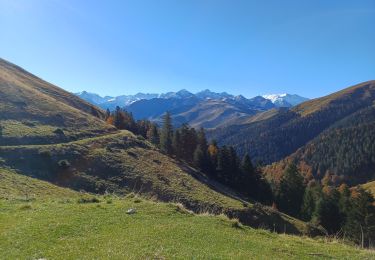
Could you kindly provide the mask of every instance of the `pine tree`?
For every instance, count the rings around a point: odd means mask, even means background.
[[[107,108],[105,116],[105,121],[107,121],[107,120],[111,115],[111,113],[109,109]]]
[[[181,139],[180,130],[178,129],[176,129],[173,135],[172,144],[172,149],[173,153],[177,158],[181,159],[183,154],[182,151],[183,148],[181,144]]]
[[[293,163],[288,166],[283,175],[280,185],[278,193],[278,205],[280,210],[289,214],[293,216],[298,216],[301,208],[305,188],[304,185],[304,180],[302,176],[298,170],[296,165]]]
[[[220,149],[219,147],[217,158],[217,175],[219,179],[220,180],[224,183],[227,184],[229,183],[230,159],[229,151],[228,147],[224,145]]]
[[[219,151],[217,144],[215,140],[212,140],[207,150],[209,159],[209,173],[212,177],[217,178],[218,159],[218,155]]]
[[[309,184],[305,190],[303,200],[303,204],[302,202],[300,217],[301,215],[302,220],[306,221],[310,221],[312,218],[316,208],[316,203],[318,199],[322,196],[320,185],[316,184]],[[320,188],[320,192],[318,191]],[[319,195],[316,194],[319,193]]]
[[[184,124],[179,128],[180,134],[180,142],[179,146],[181,147],[181,158],[189,162],[193,162],[193,155],[195,150],[197,146],[197,134],[194,128],[190,128],[188,124]]]
[[[125,129],[124,121],[125,119],[121,109],[119,106],[117,106],[114,113],[114,126],[119,129]]]
[[[351,194],[349,189],[347,185],[346,184],[342,184],[338,189],[340,195],[339,202],[339,208],[343,218],[343,222],[346,223],[349,211],[350,211],[351,205],[351,197],[350,199]]]
[[[157,127],[155,124],[151,124],[148,130],[147,129],[147,133],[146,136],[149,141],[154,144],[158,144],[159,142],[159,135]]]
[[[203,128],[200,128],[198,132],[197,133],[197,145],[200,145],[202,150],[203,151],[207,151],[208,147],[206,136],[205,132]]]
[[[206,159],[203,151],[201,145],[198,145],[195,151],[194,150],[193,162],[194,160],[194,165],[199,169],[204,170],[205,166]]]
[[[340,211],[339,206],[339,194],[337,190],[333,189],[331,194],[327,195],[323,194],[317,204],[314,213],[314,221],[321,225],[326,229],[329,234],[334,234],[339,231],[342,225],[343,217]]]
[[[241,174],[239,179],[238,186],[241,191],[246,193],[250,195],[254,195],[256,193],[255,188],[256,190],[256,185],[255,170],[251,161],[249,154],[246,153],[243,158],[241,162],[240,172]]]
[[[172,152],[172,138],[173,130],[171,117],[169,112],[165,112],[167,113],[163,116],[163,123],[160,135],[160,149],[164,152],[168,154],[171,154]]]
[[[210,158],[208,150],[208,143],[207,141],[205,132],[203,128],[200,128],[197,133],[196,135],[197,137],[197,146],[196,150],[199,147],[202,152],[202,156],[200,168],[202,171],[208,174],[211,174],[211,171],[212,167]]]
[[[360,188],[356,188],[353,192],[351,198],[351,206],[347,214],[346,221],[344,225],[344,229],[346,236],[350,238],[353,241],[364,246],[375,245],[375,212],[374,199],[372,195]]]

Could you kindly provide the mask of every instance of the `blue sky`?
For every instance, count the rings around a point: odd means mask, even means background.
[[[63,0],[0,0],[0,56],[65,89],[74,92],[85,90],[103,95],[133,94],[139,92],[158,92],[175,91],[184,88],[194,92],[208,88],[214,91],[225,91],[250,97],[260,94],[289,92],[309,97],[318,97],[357,83],[375,78],[375,0],[329,0],[299,1],[205,0],[95,1]]]

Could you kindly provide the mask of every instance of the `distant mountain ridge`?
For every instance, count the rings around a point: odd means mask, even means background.
[[[295,95],[286,94],[275,99],[265,98],[261,96],[257,96],[249,99],[241,95],[234,96],[225,92],[219,93],[213,92],[207,89],[193,94],[185,89],[175,92],[171,92],[159,94],[149,94],[139,93],[135,95],[124,95],[116,97],[101,97],[95,93],[81,92],[75,94],[79,97],[87,101],[104,109],[114,110],[116,106],[122,107],[133,114],[136,119],[147,119],[156,122],[160,122],[163,114],[167,111],[171,113],[175,126],[187,123],[194,127],[214,128],[234,124],[241,124],[257,113],[266,111],[271,109],[284,107],[288,108],[308,99]]]
[[[134,95],[107,96],[103,97],[95,93],[91,93],[86,91],[79,92],[73,94],[83,99],[104,109],[114,109],[116,106],[125,107],[129,106],[133,103],[142,100],[148,100],[156,98],[168,99],[173,98],[180,99],[193,98],[204,99],[224,100],[238,101],[244,105],[247,104],[251,106],[258,106],[262,108],[285,107],[292,107],[310,99],[294,94],[274,94],[252,97],[254,98],[247,98],[241,95],[237,95],[237,96],[223,92],[219,93],[211,91],[208,89],[195,93],[195,94],[185,89],[181,90],[176,92],[170,92],[158,94],[154,93],[138,93]]]
[[[116,106],[125,107],[129,105],[134,102],[145,99],[150,99],[159,97],[159,94],[139,93],[138,93],[134,95],[122,95],[114,97],[115,96],[107,96],[103,97],[95,93],[91,93],[86,91],[81,91],[83,92],[73,93],[77,96],[90,103],[98,106],[102,108],[103,109],[107,109],[107,108],[111,110],[115,108]]]

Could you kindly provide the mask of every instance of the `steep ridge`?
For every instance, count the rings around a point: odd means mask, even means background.
[[[101,120],[104,116],[104,112],[92,105],[65,91],[42,80],[19,67],[4,60],[0,59],[0,124],[1,128],[0,137],[0,144],[37,144],[63,142],[109,132],[115,129]]]

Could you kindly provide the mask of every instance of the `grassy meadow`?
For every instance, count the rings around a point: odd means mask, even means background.
[[[179,204],[163,203],[145,199],[131,193],[126,196],[105,195],[99,196],[78,192],[55,186],[49,183],[3,170],[0,175],[0,259],[170,259],[324,259],[375,259],[374,252],[359,249],[333,240],[277,234],[272,232],[243,226],[235,219],[231,220],[222,215],[218,216],[207,214],[194,214]],[[127,214],[127,209],[136,209],[136,214]],[[29,190],[26,197],[24,189]]]

